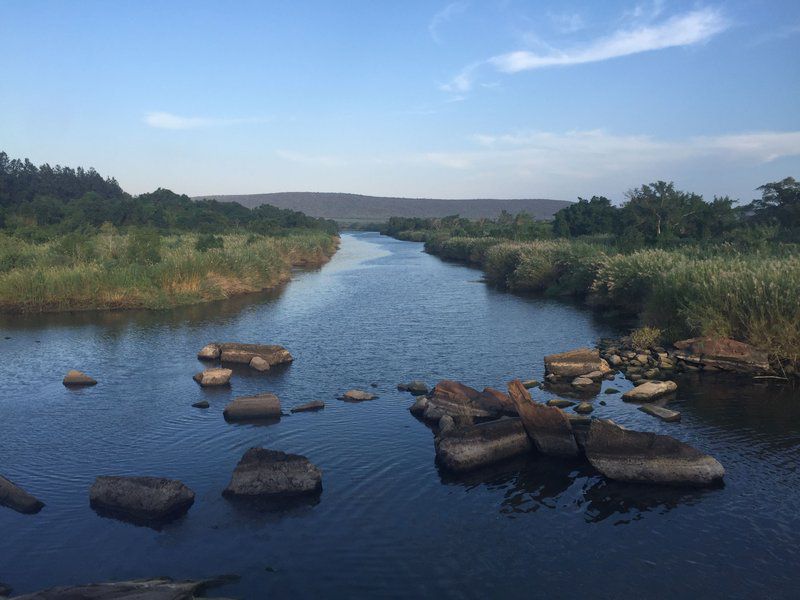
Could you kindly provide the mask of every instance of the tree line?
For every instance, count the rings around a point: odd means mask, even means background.
[[[119,228],[152,228],[161,232],[193,231],[210,234],[242,229],[258,234],[269,235],[279,234],[288,229],[310,229],[334,233],[339,229],[334,221],[310,217],[301,212],[264,205],[250,209],[238,203],[209,200],[192,201],[189,197],[161,188],[149,193],[133,196],[125,192],[114,178],[105,178],[93,169],[73,168],[45,164],[38,167],[28,160],[10,159],[5,152],[0,152],[0,229],[32,239],[40,239],[72,232],[90,233],[107,222]]]
[[[495,237],[522,240],[549,238],[608,237],[620,246],[632,248],[651,246],[669,247],[689,242],[725,242],[749,244],[771,241],[800,243],[800,182],[788,177],[780,181],[768,183],[758,188],[762,197],[744,205],[738,205],[729,197],[716,197],[710,201],[695,193],[676,190],[674,184],[661,181],[643,185],[628,192],[624,203],[616,207],[607,197],[595,196],[588,200],[583,198],[556,213],[552,221],[536,221],[527,214],[512,215],[504,211],[498,218],[473,221],[455,215],[438,219],[392,217],[384,229],[385,233],[394,235],[402,231],[440,230],[452,236]]]

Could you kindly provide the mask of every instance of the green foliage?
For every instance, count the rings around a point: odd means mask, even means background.
[[[161,249],[162,241],[158,231],[152,228],[139,228],[131,231],[128,237],[125,256],[129,264],[148,265],[152,265],[161,262]]]
[[[204,252],[210,249],[219,248],[224,248],[224,239],[220,236],[215,236],[211,234],[202,234],[198,236],[195,245],[195,249],[198,251]],[[248,242],[252,243],[249,237]]]
[[[662,332],[659,328],[647,326],[635,329],[631,332],[630,337],[633,347],[639,350],[646,350],[659,344],[662,336]]]

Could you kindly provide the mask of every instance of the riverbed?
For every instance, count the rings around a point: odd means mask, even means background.
[[[424,254],[422,245],[367,233],[345,233],[338,254],[320,270],[295,273],[292,281],[277,291],[161,312],[117,312],[0,317],[0,472],[47,503],[41,514],[29,516],[0,507],[0,579],[21,593],[55,585],[162,575],[188,579],[233,572],[242,578],[217,593],[232,597],[575,597],[793,597],[800,582],[800,522],[795,505],[800,487],[800,393],[795,389],[745,380],[685,378],[671,407],[684,415],[680,423],[665,424],[622,402],[619,394],[599,394],[593,414],[633,428],[667,433],[717,457],[727,470],[724,487],[697,491],[609,483],[582,462],[533,457],[457,478],[436,469],[431,431],[407,412],[413,397],[395,389],[399,381],[455,379],[472,386],[504,389],[509,379],[543,378],[543,355],[585,346],[626,331],[624,325],[567,302],[508,294],[485,285],[479,271]],[[265,512],[232,504],[220,496],[238,459],[252,445],[304,454],[324,471],[320,502]],[[98,516],[88,506],[88,487],[99,474],[163,476],[180,479],[198,494],[189,514],[157,531]],[[201,389],[190,376],[202,368],[195,353],[210,341],[274,343],[286,346],[296,358],[293,365],[264,374],[236,369],[230,390]],[[285,410],[312,400],[325,400],[325,410],[288,416],[271,425],[226,424],[221,412],[232,397],[269,391],[278,395]],[[62,374],[75,367],[98,379],[96,387],[75,390],[62,387]],[[350,405],[334,398],[352,387],[378,393],[376,401]],[[624,391],[632,386],[619,377],[602,385]],[[190,406],[203,398],[211,403],[206,411]],[[533,389],[537,401],[555,396]]]

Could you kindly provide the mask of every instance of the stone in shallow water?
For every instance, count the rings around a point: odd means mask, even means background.
[[[587,414],[593,412],[594,408],[590,403],[586,402],[580,402],[574,409],[576,413],[583,414]]]
[[[533,441],[537,450],[543,454],[557,456],[576,456],[579,452],[569,420],[561,410],[555,407],[534,403],[529,393],[517,379],[509,383],[509,395],[514,403],[527,433]]]
[[[639,410],[645,413],[658,418],[666,422],[677,422],[681,420],[681,412],[676,411],[655,405],[648,405],[639,406]]]
[[[572,401],[558,398],[554,398],[547,401],[547,406],[559,408],[565,408],[576,405],[576,403]]]
[[[77,370],[70,370],[65,376],[63,380],[63,385],[69,387],[92,386],[97,384],[96,380],[82,372]]]
[[[566,378],[570,379],[590,373],[598,371],[604,373],[611,370],[607,362],[601,358],[597,349],[582,348],[576,350],[545,356],[544,360],[546,373],[560,379]]]
[[[228,421],[232,421],[254,419],[273,419],[281,416],[281,407],[279,399],[276,395],[269,393],[263,393],[256,395],[236,398],[230,403],[226,407],[223,412],[224,418]]]
[[[636,402],[649,401],[673,392],[677,389],[677,384],[672,381],[664,381],[662,382],[645,382],[626,392],[622,396],[623,400]]]
[[[193,379],[203,387],[208,387],[229,385],[233,370],[224,368],[211,368],[198,373],[193,376]]]
[[[220,345],[221,352],[220,356],[221,362],[228,362],[246,364],[250,364],[254,357],[259,357],[266,361],[270,366],[292,362],[293,358],[291,354],[285,347],[278,345],[246,344],[235,343],[224,343]]]
[[[180,481],[156,477],[102,476],[98,476],[90,489],[90,505],[101,514],[138,523],[147,524],[151,522],[162,523],[176,518],[187,512],[194,502],[195,493]]]
[[[516,416],[516,410],[508,397],[500,391],[490,388],[485,388],[482,392],[458,382],[450,380],[443,380],[436,384],[427,397],[422,415],[426,420],[437,422],[442,416],[447,415],[454,417],[488,418],[495,417],[505,414],[512,416]],[[417,414],[418,404],[411,408],[413,414]]]
[[[325,405],[323,401],[312,401],[292,408],[291,411],[293,413],[301,412],[314,411],[320,410],[325,408]]]
[[[220,344],[216,343],[211,343],[203,347],[198,353],[197,358],[203,360],[214,360],[219,359],[221,352]]]
[[[369,392],[363,391],[364,390],[351,389],[346,392],[339,397],[339,399],[344,401],[351,402],[357,402],[368,401],[376,399],[378,396]]]
[[[428,393],[428,387],[426,383],[417,379],[406,384],[398,384],[397,389],[400,391],[406,391],[414,395],[423,395]]]
[[[575,387],[583,387],[595,385],[595,382],[591,379],[587,377],[577,377],[571,381],[571,385]]]
[[[227,497],[283,497],[319,493],[322,489],[322,472],[304,456],[284,453],[284,452],[255,447],[247,450],[235,468],[230,482],[222,494]]]
[[[446,433],[437,437],[435,441],[436,459],[442,468],[456,472],[462,472],[490,465],[509,458],[530,452],[533,446],[519,418],[503,418],[503,419],[457,428],[448,428],[445,423]]]
[[[527,389],[531,389],[540,385],[540,381],[533,379],[530,380],[522,381],[522,385]]]
[[[270,370],[270,364],[263,358],[259,356],[254,356],[249,364],[250,367],[258,371],[263,372]]]
[[[39,500],[9,480],[0,475],[0,505],[5,506],[23,514],[33,514],[37,513],[44,507],[44,503]]]
[[[649,483],[682,486],[707,486],[721,481],[725,472],[723,466],[715,459],[672,437],[648,432],[640,432],[624,429],[606,420],[595,419],[591,423],[585,445],[586,455],[590,463],[602,474],[610,479],[628,482]]]
[[[192,407],[203,409],[207,409],[210,405],[208,401],[204,400],[192,404]]]

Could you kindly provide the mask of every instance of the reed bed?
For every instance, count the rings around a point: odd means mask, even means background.
[[[198,235],[157,236],[138,241],[138,252],[132,252],[136,242],[131,236],[115,233],[90,236],[66,236],[39,245],[0,235],[0,310],[6,312],[45,312],[71,310],[140,308],[158,309],[199,302],[222,299],[238,294],[257,291],[274,286],[287,279],[293,266],[318,265],[326,261],[336,249],[337,237],[321,232],[301,232],[279,237],[232,234],[222,235],[223,247],[201,251],[196,248]]]

